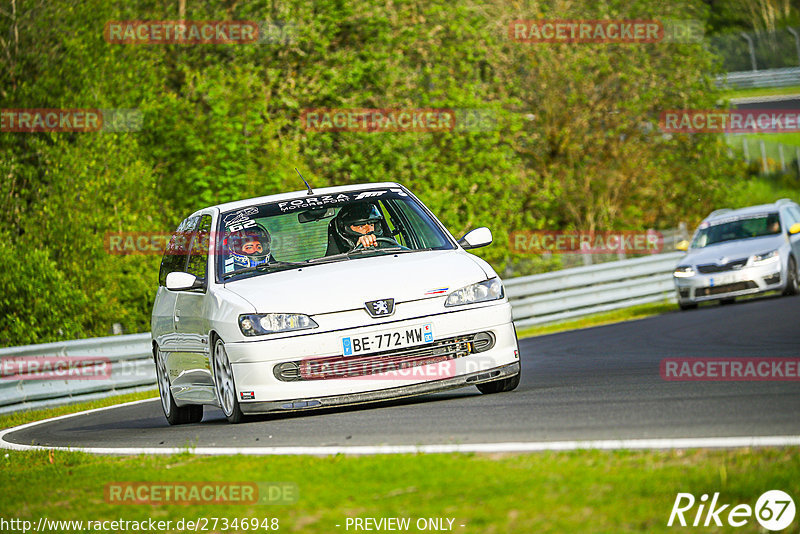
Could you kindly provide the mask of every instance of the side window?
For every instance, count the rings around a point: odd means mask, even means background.
[[[796,206],[790,206],[785,213],[787,216],[785,219],[787,226],[784,230],[788,230],[793,224],[800,222],[800,209]]]
[[[173,234],[166,248],[165,253],[162,259],[159,275],[159,285],[164,286],[166,282],[167,275],[172,272],[177,272],[185,270],[188,253],[191,234],[200,217],[191,217],[186,219],[181,223]]]
[[[203,215],[200,220],[192,240],[192,244],[190,250],[190,255],[186,269],[186,272],[195,275],[198,279],[205,280],[207,275],[208,257],[211,227],[211,215]]]

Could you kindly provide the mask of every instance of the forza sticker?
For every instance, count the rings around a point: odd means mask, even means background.
[[[277,203],[282,212],[306,208],[320,207],[329,204],[335,204],[351,200],[349,196],[345,194],[340,194],[338,195],[326,195],[315,197],[310,197],[297,199],[290,201]]]
[[[433,342],[433,332],[431,322],[421,325],[385,330],[362,336],[348,336],[341,339],[344,356],[350,356],[403,348]]]

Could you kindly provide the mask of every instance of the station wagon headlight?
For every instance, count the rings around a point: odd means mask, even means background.
[[[267,314],[247,314],[239,316],[239,325],[242,332],[245,336],[255,336],[282,332],[293,331],[317,328],[318,324],[308,316],[303,314],[282,314],[271,313]]]
[[[673,273],[673,277],[690,277],[696,274],[694,270],[691,266],[677,266]]]
[[[754,255],[750,257],[750,261],[751,265],[760,265],[777,262],[779,259],[779,255],[778,250],[774,250],[765,254]]]
[[[502,299],[504,295],[503,285],[497,277],[492,279],[467,286],[450,293],[446,300],[445,305],[447,307],[477,303],[482,302]]]

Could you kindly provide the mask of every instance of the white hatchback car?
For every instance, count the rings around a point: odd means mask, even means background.
[[[171,425],[201,421],[204,405],[219,406],[230,422],[239,422],[247,414],[296,411],[365,403],[475,385],[483,394],[514,390],[520,381],[520,356],[510,308],[499,277],[486,262],[464,250],[489,245],[493,237],[487,228],[477,228],[456,241],[436,218],[407,188],[393,182],[286,193],[224,204],[196,211],[179,225],[162,260],[151,325],[153,351],[164,414]]]

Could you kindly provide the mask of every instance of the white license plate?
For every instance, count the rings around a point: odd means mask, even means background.
[[[396,349],[433,342],[433,332],[431,322],[419,325],[389,329],[361,336],[350,336],[341,338],[344,356],[358,355]]]
[[[721,275],[710,278],[710,287],[728,284],[736,281],[736,275],[726,274],[728,275]]]

